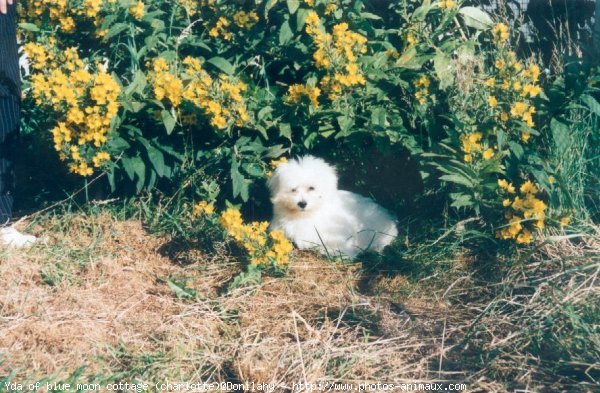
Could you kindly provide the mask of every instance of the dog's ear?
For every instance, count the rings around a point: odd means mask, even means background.
[[[325,185],[330,189],[337,189],[338,183],[338,177],[336,168],[322,159],[314,156],[311,155],[303,157],[302,161],[306,168],[313,173],[318,174],[318,178],[320,183]]]

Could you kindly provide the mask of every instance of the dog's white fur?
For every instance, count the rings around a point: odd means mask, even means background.
[[[338,190],[338,179],[335,169],[323,160],[312,156],[305,156],[279,165],[270,180],[269,185],[274,211],[274,215],[271,225],[271,230],[280,230],[301,249],[315,248],[324,253],[335,255],[343,254],[351,258],[366,250],[380,251],[394,240],[398,233],[396,221],[389,212],[370,199],[348,191]]]

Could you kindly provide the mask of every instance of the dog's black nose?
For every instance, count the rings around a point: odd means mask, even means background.
[[[302,209],[303,209],[307,206],[307,202],[303,201],[301,201],[297,203],[298,206]]]

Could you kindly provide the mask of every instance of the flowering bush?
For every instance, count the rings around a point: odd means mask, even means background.
[[[285,238],[283,232],[278,230],[267,232],[269,222],[254,222],[250,224],[244,224],[241,214],[238,209],[229,208],[220,215],[220,224],[228,231],[229,235],[235,239],[238,244],[244,248],[250,257],[250,264],[255,266],[266,267],[281,269],[287,265],[289,261],[289,254],[293,248],[291,242]]]
[[[465,6],[459,1],[412,1],[372,4],[365,0],[257,0],[245,2],[222,0],[145,0],[37,0],[24,4],[22,31],[31,65],[29,104],[42,107],[53,121],[52,134],[56,151],[74,173],[89,177],[96,170],[107,170],[113,188],[133,182],[138,191],[182,178],[184,168],[200,168],[207,177],[216,178],[223,187],[221,199],[239,198],[244,202],[272,172],[272,160],[314,149],[333,151],[343,145],[360,162],[365,144],[379,147],[402,146],[421,163],[430,187],[445,190],[454,208],[482,216],[499,237],[527,244],[549,216],[555,223],[563,214],[554,194],[559,186],[549,180],[561,176],[546,166],[537,139],[547,128],[540,68],[532,59],[521,59],[511,48],[511,28],[477,8]],[[220,220],[256,265],[283,265],[286,246],[278,234],[266,235],[264,224],[244,224],[235,211],[226,211]],[[498,187],[498,181],[531,184],[517,196],[507,195],[509,188]]]
[[[212,233],[212,242],[221,242],[231,240],[238,246],[248,263],[247,270],[235,279],[231,286],[236,286],[246,282],[255,282],[260,279],[262,271],[276,275],[285,273],[290,262],[290,254],[293,249],[293,245],[284,235],[282,231],[268,231],[268,222],[257,222],[245,223],[239,210],[231,207],[217,215],[213,203],[201,201],[186,209],[188,213],[184,222],[190,224],[190,229],[185,230],[185,237],[191,232],[197,231],[197,236],[206,236]]]

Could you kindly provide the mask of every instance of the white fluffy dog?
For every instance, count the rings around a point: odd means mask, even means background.
[[[396,222],[390,213],[370,199],[348,191],[338,190],[338,178],[334,168],[321,159],[311,156],[305,156],[279,165],[270,180],[269,185],[274,211],[271,229],[280,230],[301,249],[315,248],[324,253],[335,255],[343,254],[351,258],[366,250],[380,251],[394,240],[398,233]]]

